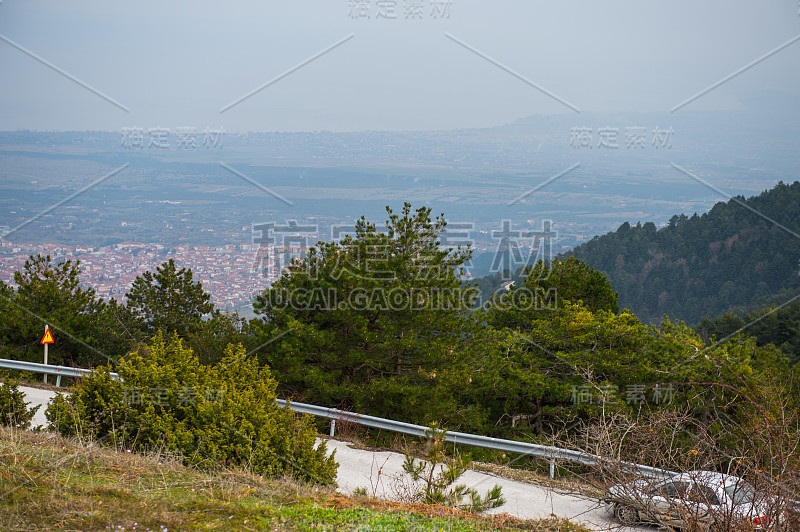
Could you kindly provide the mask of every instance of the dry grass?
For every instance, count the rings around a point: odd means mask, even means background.
[[[211,473],[184,466],[180,458],[166,453],[139,454],[116,450],[47,433],[36,433],[0,427],[0,530],[153,530],[436,530],[458,531],[489,530],[531,530],[543,532],[581,531],[586,530],[561,520],[523,521],[505,515],[483,517],[462,513],[452,509],[378,501],[364,497],[345,497],[328,488],[299,483],[290,479],[270,480],[242,470],[228,470]]]

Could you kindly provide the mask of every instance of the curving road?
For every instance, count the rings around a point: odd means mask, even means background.
[[[658,529],[650,527],[621,527],[599,501],[572,494],[563,494],[541,486],[507,479],[480,472],[470,470],[461,477],[460,482],[476,489],[483,494],[497,484],[501,486],[506,504],[491,513],[506,513],[523,519],[542,518],[552,515],[580,523],[594,531],[653,532]],[[357,488],[365,488],[368,494],[379,498],[398,499],[402,497],[403,490],[410,486],[402,469],[404,458],[402,454],[391,452],[376,452],[352,448],[347,442],[331,439],[326,441],[330,451],[336,449],[336,459],[339,464],[337,483],[341,492],[350,493]],[[35,426],[42,426],[47,422],[44,413],[47,402],[57,394],[52,391],[20,386],[20,390],[24,392],[29,405],[42,405],[31,423]]]
[[[559,493],[542,486],[511,480],[480,472],[469,470],[458,482],[477,489],[482,495],[496,484],[500,485],[506,504],[490,513],[506,513],[523,519],[544,518],[553,515],[571,520],[595,531],[605,531],[614,530],[622,532],[644,531],[653,532],[657,528],[645,527],[623,527],[615,521],[603,504],[596,500],[576,495]],[[365,488],[368,494],[379,498],[396,499],[401,497],[405,487],[409,484],[402,470],[404,455],[392,452],[376,452],[354,449],[347,442],[328,440],[328,448],[336,451],[336,460],[340,463],[337,480],[340,491],[348,493],[360,487]]]

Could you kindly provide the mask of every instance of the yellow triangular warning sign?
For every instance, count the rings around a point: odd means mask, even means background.
[[[43,344],[50,344],[54,343],[54,339],[49,329],[46,329],[46,331],[40,343]]]

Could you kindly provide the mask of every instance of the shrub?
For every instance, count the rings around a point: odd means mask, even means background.
[[[103,441],[126,449],[146,451],[163,448],[182,453],[187,463],[209,468],[244,466],[257,473],[275,477],[287,474],[305,480],[322,483],[333,483],[337,465],[332,454],[328,457],[325,442],[315,448],[316,431],[309,417],[300,418],[287,407],[281,408],[275,402],[277,384],[268,368],[259,366],[255,359],[246,356],[243,346],[229,345],[222,360],[215,367],[203,366],[192,351],[175,335],[168,344],[159,333],[149,345],[131,353],[116,368],[123,382],[112,380],[106,367],[81,381],[68,398],[58,395],[46,412],[51,427],[64,435],[75,435]]]
[[[406,454],[403,468],[418,488],[412,496],[413,501],[429,504],[449,506],[472,512],[480,512],[501,506],[505,503],[500,486],[496,485],[482,497],[477,490],[461,484],[452,486],[469,468],[471,460],[454,449],[454,459],[448,459],[445,454],[445,439],[446,431],[432,427],[426,433],[427,438],[426,461],[418,461],[410,455]]]
[[[23,392],[19,391],[16,383],[12,381],[5,383],[0,383],[0,424],[22,429],[26,429],[30,427],[30,423],[40,406],[28,409],[24,400],[25,396]]]

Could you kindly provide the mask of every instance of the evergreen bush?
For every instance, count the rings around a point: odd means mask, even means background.
[[[19,391],[17,384],[13,381],[0,383],[0,424],[22,429],[26,429],[30,427],[31,420],[40,407],[28,408],[24,400],[25,396],[23,392]]]
[[[64,434],[102,441],[120,448],[142,451],[165,449],[181,453],[187,462],[209,468],[244,466],[257,473],[273,477],[289,474],[297,478],[318,483],[332,483],[337,472],[333,454],[329,456],[324,442],[315,447],[316,431],[309,417],[300,418],[287,407],[279,407],[275,402],[277,384],[268,368],[259,366],[255,359],[247,356],[243,346],[229,345],[222,360],[215,367],[204,366],[176,334],[168,343],[159,332],[149,345],[129,354],[116,369],[123,382],[111,379],[108,368],[102,368],[80,382],[69,397],[58,395],[45,412],[52,429]]]

